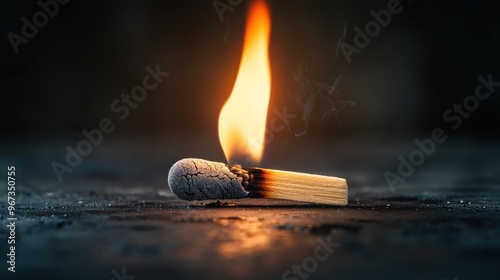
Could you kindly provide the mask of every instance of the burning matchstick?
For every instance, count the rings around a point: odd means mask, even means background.
[[[181,160],[174,164],[169,172],[168,179],[169,186],[173,193],[182,199],[189,200],[253,198],[266,198],[283,199],[331,205],[347,205],[347,184],[345,179],[311,174],[275,170],[252,167],[243,167],[239,165],[227,165],[223,163],[191,158]],[[260,162],[264,148],[266,120],[271,88],[271,75],[268,50],[271,25],[269,8],[265,0],[253,0],[249,7],[242,57],[237,77],[231,94],[221,111],[219,118],[219,139],[228,162],[232,162],[236,158],[248,158],[253,162]]]
[[[177,197],[186,200],[228,199],[251,198],[265,198],[282,199],[323,204],[343,206],[347,204],[348,187],[345,179],[311,174],[250,167],[250,168],[193,158],[177,161],[171,168],[168,175],[168,181],[170,189]]]

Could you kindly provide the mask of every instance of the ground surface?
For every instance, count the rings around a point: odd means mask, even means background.
[[[346,177],[351,186],[348,207],[327,207],[287,201],[249,199],[214,202],[187,202],[175,199],[166,187],[166,168],[183,155],[183,149],[168,153],[168,160],[155,150],[159,143],[138,147],[104,146],[59,183],[50,169],[52,151],[63,152],[65,146],[58,143],[23,149],[23,143],[12,144],[13,149],[3,151],[9,164],[17,167],[16,212],[16,273],[8,273],[6,261],[8,229],[3,225],[0,229],[0,279],[137,279],[421,279],[499,279],[500,237],[499,152],[490,145],[477,144],[472,152],[454,153],[463,147],[471,151],[471,145],[458,142],[443,148],[411,178],[391,192],[381,174],[383,170],[396,170],[398,150],[385,156],[393,160],[380,161],[380,153],[362,151],[340,154],[338,158],[352,161],[345,166],[323,164],[320,173],[330,174],[327,170],[335,169],[334,175]],[[6,192],[1,191],[1,221],[7,225]],[[310,171],[290,163],[287,168],[302,171]],[[362,153],[366,159],[362,164],[355,164]],[[6,180],[2,180],[1,190],[6,190]],[[328,243],[333,244],[327,250],[323,247]],[[293,266],[301,266],[300,271],[294,270]]]

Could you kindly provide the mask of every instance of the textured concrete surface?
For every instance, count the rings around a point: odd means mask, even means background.
[[[348,207],[330,207],[285,201],[258,199],[193,202],[179,201],[167,190],[166,177],[169,166],[180,157],[174,151],[166,156],[157,153],[162,145],[156,142],[146,146],[104,146],[59,183],[50,169],[51,152],[65,147],[58,143],[23,149],[24,143],[11,143],[12,150],[4,150],[6,165],[17,165],[17,188],[16,273],[7,272],[6,226],[0,226],[0,279],[229,279],[495,279],[499,276],[500,244],[500,196],[498,190],[498,152],[494,146],[483,145],[472,153],[461,153],[473,162],[462,169],[465,160],[448,159],[467,146],[451,143],[437,154],[434,161],[426,163],[415,176],[391,192],[384,181],[380,171],[397,167],[397,161],[377,164],[381,156],[376,152],[354,151],[336,156],[346,162],[343,167],[321,164],[326,169],[336,170],[330,175],[344,175],[351,186]],[[2,202],[1,221],[6,224],[6,192],[2,191],[0,197]],[[6,190],[6,180],[1,181],[1,189]],[[438,159],[449,161],[446,165]]]

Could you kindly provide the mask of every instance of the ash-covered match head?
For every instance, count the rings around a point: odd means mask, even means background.
[[[171,190],[179,199],[190,200],[223,199],[233,199],[248,197],[248,192],[243,188],[243,184],[248,184],[248,172],[240,168],[234,167],[228,167],[225,163],[215,162],[193,158],[181,159],[173,165],[170,170],[168,176],[168,183]]]

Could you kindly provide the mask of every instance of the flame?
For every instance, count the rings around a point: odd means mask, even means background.
[[[250,5],[248,13],[242,55],[237,77],[231,94],[221,111],[219,118],[219,139],[225,155],[228,162],[233,162],[239,158],[245,158],[253,163],[257,163],[261,160],[264,148],[265,127],[270,96],[271,76],[268,51],[271,22],[268,7],[264,0],[254,0]]]

